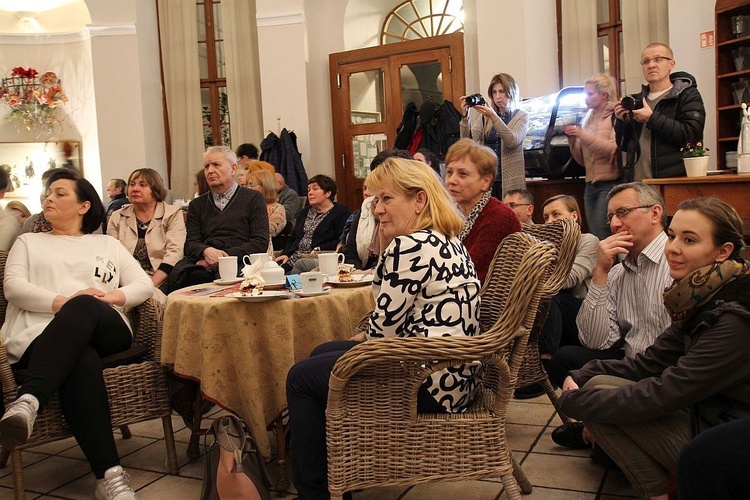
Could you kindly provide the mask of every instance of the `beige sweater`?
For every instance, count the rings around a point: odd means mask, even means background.
[[[484,140],[492,126],[494,127],[501,141],[502,148],[500,161],[501,167],[502,193],[515,189],[526,189],[525,174],[525,166],[523,152],[523,143],[528,130],[528,113],[519,109],[507,125],[500,119],[492,123],[488,120],[484,120],[484,126],[481,114],[477,119],[472,119],[470,125],[467,117],[462,118],[460,125],[460,134],[462,138],[469,137],[480,144],[484,144]]]

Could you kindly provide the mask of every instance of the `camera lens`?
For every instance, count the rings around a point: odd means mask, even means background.
[[[478,93],[466,97],[465,101],[467,106],[472,107],[478,105],[485,105],[485,101],[482,95],[483,94]]]
[[[638,103],[634,97],[630,95],[625,95],[621,100],[621,106],[627,110],[631,111],[635,109]]]

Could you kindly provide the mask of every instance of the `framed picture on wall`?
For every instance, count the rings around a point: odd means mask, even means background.
[[[57,141],[35,142],[8,142],[0,143],[0,165],[9,175],[9,184],[5,194],[6,198],[28,199],[34,207],[38,205],[38,200],[43,188],[41,178],[43,172],[52,168],[69,168],[75,170],[83,176],[83,168],[81,160],[81,147],[78,141],[61,140]]]

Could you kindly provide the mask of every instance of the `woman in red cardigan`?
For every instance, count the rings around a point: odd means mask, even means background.
[[[465,245],[475,266],[478,277],[483,281],[496,250],[502,240],[509,234],[521,230],[521,225],[515,213],[498,199],[491,196],[491,191],[497,168],[497,157],[491,148],[478,144],[467,137],[456,142],[446,153],[445,183],[446,187],[466,218],[461,233],[457,236]]]

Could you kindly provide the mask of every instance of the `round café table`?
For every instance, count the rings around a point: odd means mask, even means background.
[[[226,288],[211,284],[192,286],[172,293],[168,296],[163,325],[161,360],[163,364],[171,366],[177,375],[199,381],[201,393],[205,398],[242,417],[248,423],[262,455],[270,457],[270,445],[267,433],[268,423],[273,423],[286,406],[285,386],[287,373],[294,363],[307,357],[316,346],[328,341],[349,339],[361,318],[375,307],[371,286],[332,289],[330,293],[314,297],[299,297],[250,303],[231,298],[212,296]],[[189,455],[197,453],[198,435],[193,435]]]

